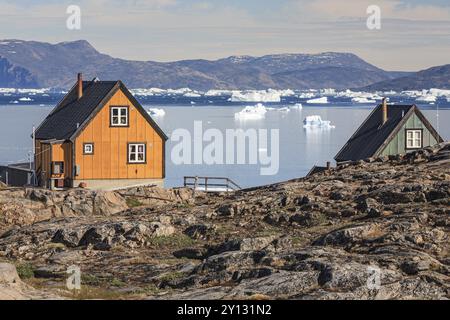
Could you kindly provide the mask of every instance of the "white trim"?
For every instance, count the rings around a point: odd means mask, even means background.
[[[422,130],[408,129],[406,131],[406,148],[409,149],[415,149],[422,148]]]
[[[146,163],[146,145],[143,143],[131,143],[129,144],[128,145],[128,162],[131,163]],[[142,155],[142,159],[139,159],[139,155]],[[140,147],[142,147],[142,151],[139,151]],[[132,151],[133,146],[134,147],[134,151]],[[134,155],[134,159],[130,159],[133,157]]]
[[[93,143],[85,143],[84,146],[84,151],[83,149],[84,154],[88,155],[93,154]],[[87,148],[90,148],[90,150],[85,149]]]
[[[125,106],[123,107],[118,107],[114,106],[116,107],[111,107],[111,116],[110,114],[111,120],[111,126],[117,127],[128,126],[129,120],[128,109],[129,108]],[[125,123],[120,122],[123,118],[124,116],[125,118]],[[114,123],[114,118],[117,118],[118,123]],[[114,111],[117,110],[117,114],[118,115],[114,116]],[[125,112],[125,114],[123,116],[122,113],[123,109]]]

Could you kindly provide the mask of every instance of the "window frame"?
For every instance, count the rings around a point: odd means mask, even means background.
[[[414,150],[423,148],[423,129],[421,128],[417,129],[406,129],[405,132],[405,149],[408,150]],[[420,140],[420,144],[418,147],[415,143],[417,139],[416,138],[415,133],[416,133],[418,132],[420,136],[419,135]],[[408,132],[409,133],[412,132],[413,134],[412,138],[411,140],[408,136]],[[411,141],[412,140],[412,145],[410,145],[409,146],[408,141]]]
[[[51,163],[51,167],[52,175],[63,175],[64,173],[64,161],[52,161]],[[58,164],[59,164],[62,169],[60,172],[55,172],[55,165]]]
[[[94,155],[94,143],[90,142],[86,143],[83,143],[83,155]],[[86,152],[86,146],[91,146],[91,152]]]
[[[147,162],[147,144],[143,142],[133,142],[127,144],[127,163],[130,164],[146,164]],[[143,160],[138,160],[139,151],[138,150],[139,146],[143,146]],[[132,146],[134,146],[136,147],[136,151],[134,153],[136,156],[136,160],[131,160],[130,158],[132,154],[131,150]]]
[[[110,127],[129,127],[129,122],[130,124],[129,117],[129,106],[111,106],[110,109]],[[121,124],[120,121],[122,116],[121,115],[121,110],[126,110],[126,116],[125,114],[126,120],[126,124]],[[113,119],[114,115],[113,114],[114,110],[118,110],[118,115],[117,115],[119,123],[115,124],[114,123]]]

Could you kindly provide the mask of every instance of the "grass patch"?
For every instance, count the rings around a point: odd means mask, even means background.
[[[16,269],[18,274],[21,279],[27,279],[34,278],[34,269],[32,265],[28,263],[24,263],[22,264],[16,265]]]
[[[48,249],[64,249],[67,247],[64,244],[60,243],[47,243],[46,245],[45,243],[45,248]]]
[[[143,203],[137,199],[133,197],[130,197],[126,198],[126,204],[131,208],[143,206]]]
[[[171,272],[169,273],[164,274],[158,279],[162,282],[167,282],[182,278],[184,275],[184,273],[178,272]]]
[[[110,285],[114,287],[120,287],[118,288],[126,286],[126,283],[116,278],[114,278],[110,281]]]
[[[99,286],[105,282],[105,280],[97,276],[89,274],[82,274],[81,279],[81,281],[82,285],[93,286]]]
[[[151,238],[149,240],[151,246],[158,247],[158,248],[165,247],[186,247],[191,246],[197,242],[186,235],[182,234],[178,234],[180,235],[163,236]]]
[[[94,299],[111,300],[123,299],[127,296],[122,293],[112,290],[108,289],[82,285],[80,290],[76,290],[72,292],[68,292],[67,297],[78,300],[87,300]]]

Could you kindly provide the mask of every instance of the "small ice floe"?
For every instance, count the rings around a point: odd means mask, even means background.
[[[331,129],[336,127],[332,124],[331,126],[331,121],[323,120],[322,120],[321,116],[317,115],[312,115],[314,116],[308,116],[304,119],[303,124],[304,129],[316,128]]]
[[[298,95],[298,98],[303,99],[310,99],[316,97],[316,93],[314,92],[303,92]]]
[[[257,105],[253,106],[246,106],[242,111],[235,113],[235,119],[242,120],[257,120],[265,118],[265,115],[267,111],[266,107],[263,104],[259,103]]]
[[[369,104],[376,103],[376,101],[365,97],[355,97],[354,99],[353,97],[351,101],[354,103],[356,103]]]
[[[427,102],[432,103],[436,102],[437,99],[436,96],[432,95],[423,95],[421,96],[417,98],[416,97],[416,101],[423,102]]]
[[[201,96],[202,95],[196,92],[188,92],[183,95],[185,97],[196,98],[200,98]]]
[[[165,111],[163,109],[155,108],[149,108],[147,112],[152,116],[159,116],[161,117],[165,115]]]
[[[195,105],[197,103],[193,101],[190,102],[191,105]]]
[[[33,101],[34,100],[28,97],[23,97],[18,99],[20,100],[18,101],[27,102]]]
[[[328,98],[326,97],[321,97],[319,98],[318,98],[307,100],[307,103],[310,104],[327,104],[328,102]]]
[[[11,104],[17,104],[20,102],[16,100],[13,101],[10,101]]]
[[[290,107],[290,109],[299,110],[301,110],[303,107],[301,103],[296,103],[296,104]]]

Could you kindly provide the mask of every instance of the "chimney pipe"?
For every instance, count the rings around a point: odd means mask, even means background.
[[[82,77],[82,73],[78,73],[78,80],[77,84],[78,90],[78,99],[80,99],[82,97],[83,93],[83,86]]]
[[[330,170],[331,168],[331,162],[327,161],[329,162],[326,162],[326,166],[327,170]]]
[[[382,103],[382,125],[383,125],[387,122],[388,118],[388,113],[387,98],[383,98]]]

